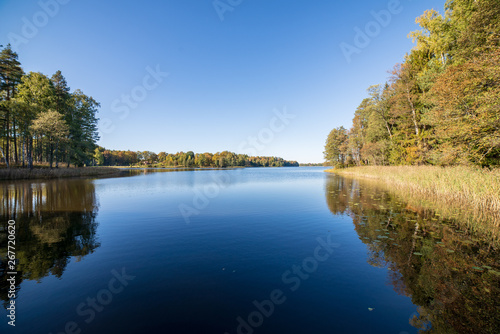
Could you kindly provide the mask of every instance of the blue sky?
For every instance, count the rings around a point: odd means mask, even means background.
[[[214,152],[225,150],[241,153],[277,156],[301,162],[322,162],[324,142],[330,130],[339,126],[350,127],[354,111],[366,94],[366,89],[371,85],[386,82],[390,70],[413,46],[406,34],[416,29],[415,18],[428,9],[443,10],[444,0],[382,0],[337,1],[329,0],[217,0],[111,1],[44,0],[38,1],[0,0],[0,44],[12,43],[25,71],[39,71],[50,76],[58,70],[62,71],[72,90],[79,88],[102,104],[99,113],[101,132],[100,145],[107,148],[175,152],[179,151]],[[383,10],[391,16],[381,15],[378,24],[373,14]],[[368,34],[365,40],[358,36],[355,27]],[[352,52],[348,58],[342,50],[341,45]],[[284,121],[275,114],[289,114]]]

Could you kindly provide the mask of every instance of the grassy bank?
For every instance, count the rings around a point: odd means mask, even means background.
[[[328,170],[343,175],[347,175],[377,179],[382,180],[394,186],[407,189],[420,194],[427,196],[437,197],[443,200],[462,203],[476,208],[482,210],[500,211],[500,170],[489,170],[476,168],[460,167],[449,167],[445,168],[430,166],[366,166],[364,167],[356,167],[338,170]]]
[[[8,169],[6,168],[0,169],[0,180],[11,180],[34,179],[51,179],[58,178],[81,177],[98,177],[119,175],[120,171],[119,169],[104,167],[85,167],[83,168],[35,168],[31,170],[26,168],[12,168]]]
[[[492,170],[464,167],[406,166],[365,166],[343,169],[327,170],[340,175],[375,180],[406,198],[412,198],[413,203],[417,197],[420,202],[451,218],[457,218],[457,222],[462,222],[465,228],[479,233],[483,235],[489,235],[498,241],[500,237],[500,169]]]

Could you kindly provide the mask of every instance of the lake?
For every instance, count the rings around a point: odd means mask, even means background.
[[[1,182],[0,267],[1,333],[385,333],[402,334],[430,330],[434,333],[500,333],[500,257],[498,251],[487,243],[458,228],[455,221],[425,208],[414,207],[388,190],[369,183],[328,174],[318,167],[254,168],[227,170],[157,171],[125,171],[129,176],[120,178]],[[15,219],[17,271],[15,328],[8,325],[7,225],[8,219]]]

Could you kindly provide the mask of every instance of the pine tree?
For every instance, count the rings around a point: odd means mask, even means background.
[[[71,99],[70,89],[65,79],[60,70],[59,70],[50,78],[54,86],[55,94],[55,103],[56,111],[63,115],[65,120],[67,124],[70,124],[72,116],[72,111],[70,103]],[[56,168],[58,167],[60,147],[59,148],[59,141],[56,145],[55,149],[56,159],[55,157]],[[67,144],[66,154],[69,158],[70,155],[69,150],[71,146]],[[69,137],[68,140],[64,141],[67,143],[69,142]]]
[[[10,155],[11,129],[12,131],[14,142],[14,161],[18,163],[17,146],[16,117],[12,117],[14,107],[10,100],[15,97],[16,91],[16,87],[20,82],[21,78],[24,73],[18,60],[18,54],[12,51],[10,44],[8,44],[0,53],[0,94],[3,98],[0,108],[3,115],[3,130],[6,141],[5,150],[4,154],[7,166],[9,167]]]

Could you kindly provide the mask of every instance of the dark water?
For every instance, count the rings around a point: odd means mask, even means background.
[[[143,173],[133,177],[90,180],[61,180],[34,182],[1,183],[0,223],[0,300],[8,307],[7,220],[16,220],[17,291],[15,328],[8,326],[5,307],[0,312],[0,333],[371,333],[500,333],[500,256],[491,246],[456,228],[453,222],[422,208],[411,207],[404,200],[371,185],[326,174],[322,168],[281,168]]]

